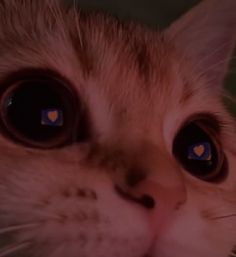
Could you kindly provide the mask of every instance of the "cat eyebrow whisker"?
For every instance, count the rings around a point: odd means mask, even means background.
[[[224,43],[209,54],[206,55],[195,64],[193,68],[194,68],[193,70],[194,74],[195,72],[198,73],[199,66],[200,68],[204,62],[205,61],[209,58],[210,58],[216,55],[230,43],[227,42],[225,43]],[[229,59],[224,59],[217,63],[215,63],[206,70],[199,75],[199,77],[202,77],[206,72],[210,71],[214,68],[221,65],[222,64],[228,63]],[[185,61],[186,55],[184,54],[180,60],[181,63],[184,63]],[[235,59],[236,57],[236,56],[233,56],[229,57],[231,61]]]
[[[15,244],[10,245],[5,247],[1,249],[0,250],[0,257],[4,257],[9,256],[17,252],[25,249],[29,247],[30,243],[26,241],[27,242],[23,242]]]
[[[34,228],[40,225],[40,223],[29,223],[27,224],[23,224],[10,226],[2,228],[0,228],[0,235],[6,234],[6,233],[18,231],[26,229]]]
[[[234,213],[232,214],[225,215],[213,217],[210,219],[212,220],[224,219],[229,218],[236,218],[236,213]]]
[[[82,49],[83,49],[84,46],[83,43],[81,30],[79,22],[80,14],[80,10],[77,10],[77,4],[75,0],[73,2],[73,9],[75,17],[76,28],[78,33],[79,42]],[[76,16],[77,11],[78,13]]]
[[[214,65],[209,66],[209,67],[199,74],[198,73],[198,78],[201,78],[202,77],[210,71],[213,71],[215,68],[215,71],[217,71],[216,68],[219,68],[217,67],[221,68],[221,64],[222,65],[226,63],[228,63],[228,62],[227,58],[226,60],[223,60],[213,64]],[[231,61],[236,59],[236,55],[235,57],[230,58]],[[210,82],[209,80],[208,82]]]
[[[221,51],[227,46],[229,45],[229,42],[226,42],[222,44],[217,48],[213,51],[211,51],[211,53],[206,55],[201,59],[200,59],[196,65],[197,68],[202,66],[202,63],[208,59],[209,58],[213,57],[219,53]],[[230,60],[232,57],[231,55]],[[227,60],[226,61],[227,63]]]

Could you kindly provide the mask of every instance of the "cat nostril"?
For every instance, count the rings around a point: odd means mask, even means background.
[[[136,197],[129,193],[124,191],[120,187],[116,185],[115,187],[115,191],[124,199],[128,201],[131,201],[139,204],[143,206],[148,209],[152,209],[154,208],[156,204],[155,201],[152,196],[145,194],[139,197]]]
[[[139,196],[135,196],[131,193],[128,193],[123,190],[118,186],[117,186],[116,190],[122,197],[136,202],[142,205],[146,208],[149,209],[153,209],[155,206],[155,201],[153,197],[147,194],[142,194],[138,197]],[[131,167],[133,168],[129,169],[126,175],[126,182],[129,187],[132,188],[136,187],[136,186],[147,178],[147,176],[146,172],[142,169],[135,167]]]
[[[153,209],[155,206],[155,202],[153,198],[154,197],[152,197],[148,195],[143,195],[140,199],[140,203],[144,205],[145,207],[149,209]]]

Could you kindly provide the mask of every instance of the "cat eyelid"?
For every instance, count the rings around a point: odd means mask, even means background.
[[[185,120],[180,126],[177,130],[176,133],[182,129],[184,127],[189,124],[193,122],[195,122],[203,129],[210,134],[214,136],[222,134],[221,133],[222,129],[225,125],[225,124],[218,116],[218,115],[211,113],[197,113],[193,115],[192,115],[186,119]]]
[[[72,83],[65,77],[55,70],[44,68],[22,68],[24,69],[19,69],[15,71],[8,72],[3,78],[0,78],[0,91],[7,89],[5,88],[21,81],[28,79],[33,79],[42,77],[43,78],[53,78],[59,81],[60,82],[70,90],[74,92],[71,93],[76,93],[76,91]]]

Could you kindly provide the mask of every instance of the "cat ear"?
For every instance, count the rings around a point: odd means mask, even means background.
[[[236,43],[236,0],[203,0],[200,4],[196,6],[186,14],[174,23],[166,30],[166,34],[169,39],[174,42],[177,48],[184,53],[185,56],[192,59],[194,66],[198,72],[206,77],[208,81],[215,85],[221,85],[223,79],[226,74],[231,56]]]

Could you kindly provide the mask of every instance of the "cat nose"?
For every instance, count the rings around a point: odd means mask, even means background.
[[[125,200],[134,202],[140,205],[149,210],[152,210],[156,208],[159,210],[162,209],[163,205],[167,206],[170,209],[178,209],[182,205],[183,205],[186,200],[186,194],[185,187],[171,187],[167,188],[160,184],[155,181],[150,180],[146,179],[133,184],[131,188],[123,187],[119,185],[115,185],[115,189],[118,194]]]
[[[186,189],[180,182],[175,185],[168,187],[152,179],[147,178],[147,179],[141,181],[127,194],[132,196],[136,203],[147,210],[150,216],[150,223],[152,227],[153,231],[159,231],[164,228],[170,223],[174,216],[177,212],[182,210],[185,205],[187,193],[186,195]]]
[[[115,185],[115,189],[121,197],[127,200],[136,202],[147,209],[160,211],[160,209],[167,209],[171,210],[178,209],[186,200],[186,192],[182,173],[176,162],[166,153],[162,153],[156,149],[152,148],[151,151],[146,149],[145,153],[140,157],[135,159],[134,165],[127,170],[125,178],[122,183]]]

